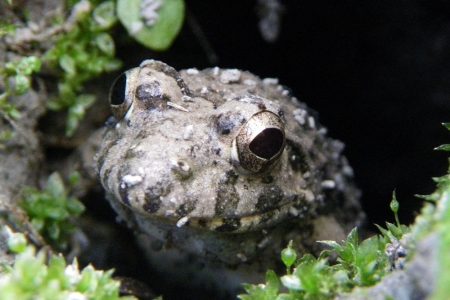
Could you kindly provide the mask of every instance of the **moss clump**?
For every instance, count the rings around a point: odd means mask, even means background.
[[[76,228],[73,222],[73,218],[79,216],[84,210],[83,204],[75,198],[70,196],[67,189],[64,184],[62,179],[58,173],[52,173],[49,177],[46,185],[42,191],[34,188],[26,188],[23,194],[23,198],[20,204],[28,215],[34,228],[44,237],[49,244],[59,250],[64,250],[67,246],[68,239]],[[73,176],[71,184],[72,188],[77,182],[76,176]]]
[[[267,271],[265,284],[253,285],[249,284],[243,285],[247,293],[239,296],[241,300],[288,299],[331,299],[338,294],[349,291],[356,286],[369,286],[379,281],[391,268],[391,263],[389,257],[385,252],[386,247],[399,236],[400,231],[402,235],[407,232],[407,227],[389,224],[388,229],[384,229],[382,235],[375,236],[360,242],[358,236],[357,230],[353,228],[346,240],[339,243],[332,241],[320,241],[330,246],[331,250],[323,251],[317,259],[308,253],[293,263],[297,255],[291,243],[282,251],[281,258],[287,269],[286,275],[279,277],[272,271]],[[332,256],[337,256],[337,264],[331,265],[328,259]],[[288,290],[288,292],[281,292],[281,287]]]
[[[25,237],[20,233],[13,233],[7,228],[3,233],[8,236],[8,245],[11,251],[16,253],[15,263],[11,266],[5,267],[0,275],[0,299],[4,300],[21,299],[25,300],[30,299],[56,300],[61,299],[106,299],[110,300],[121,299],[126,299],[130,300],[136,298],[130,297],[119,297],[119,291],[120,283],[112,278],[112,270],[108,271],[102,271],[96,270],[90,265],[81,270],[79,270],[76,260],[71,264],[67,264],[62,256],[54,256],[48,257],[42,250],[37,253],[33,246],[27,245]]]

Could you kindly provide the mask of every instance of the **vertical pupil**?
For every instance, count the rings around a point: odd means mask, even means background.
[[[284,136],[280,129],[274,128],[267,128],[257,135],[252,141],[249,146],[249,149],[256,155],[265,159],[270,159],[280,151],[283,145],[284,141]]]
[[[122,73],[114,82],[110,92],[110,104],[113,105],[119,105],[123,103],[125,99],[125,93],[127,81],[127,77],[125,73]]]

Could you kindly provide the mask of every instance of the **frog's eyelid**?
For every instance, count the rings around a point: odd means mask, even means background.
[[[265,109],[253,115],[240,129],[232,144],[231,159],[232,163],[241,171],[245,173],[262,173],[269,169],[280,157],[285,147],[286,141],[284,125],[280,118],[274,113]]]
[[[133,97],[134,83],[139,75],[139,69],[135,68],[124,72],[115,79],[111,87],[109,95],[109,100],[112,113],[117,120],[121,120],[125,116],[127,112],[130,108],[133,101]]]

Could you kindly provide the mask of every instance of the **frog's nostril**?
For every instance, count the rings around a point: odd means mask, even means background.
[[[269,159],[276,155],[282,148],[284,143],[284,135],[279,128],[268,128],[265,129],[255,137],[249,145],[249,149],[256,155],[265,159]]]

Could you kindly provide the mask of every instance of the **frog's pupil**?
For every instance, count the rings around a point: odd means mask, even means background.
[[[249,146],[249,149],[256,155],[265,159],[270,159],[280,151],[283,146],[284,140],[284,136],[280,129],[274,128],[267,128],[257,135],[252,141]]]
[[[123,73],[114,81],[110,94],[110,104],[113,105],[119,105],[123,103],[125,99],[125,93],[127,81],[127,77],[125,73]]]

